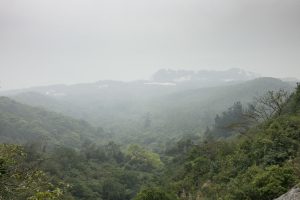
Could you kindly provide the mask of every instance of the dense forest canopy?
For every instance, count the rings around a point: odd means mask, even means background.
[[[185,117],[185,132],[172,132],[178,125],[176,120],[183,120],[182,116],[173,114],[173,123],[168,122],[161,127],[155,126],[156,117],[163,114],[166,110],[161,113],[147,112],[141,119],[141,123],[133,128],[139,131],[128,135],[90,124],[89,122],[64,115],[62,110],[58,113],[49,110],[47,102],[38,108],[29,106],[18,102],[7,97],[0,97],[0,132],[1,144],[0,167],[1,199],[60,199],[147,200],[226,199],[273,199],[286,192],[300,181],[299,145],[300,137],[300,86],[294,91],[290,90],[291,86],[279,81],[267,79],[257,79],[257,80],[226,87],[227,93],[234,94],[230,99],[237,99],[221,112],[217,113],[212,121],[205,123],[199,123],[197,128],[189,127],[191,118]],[[182,109],[195,107],[198,98],[200,105],[203,101],[196,93],[207,90],[202,89],[184,93],[193,97],[176,98],[178,105],[185,105],[184,107],[171,105],[168,109],[172,108],[174,112],[182,113]],[[264,85],[266,92],[258,96],[240,98],[244,89],[254,88]],[[216,105],[221,101],[216,97],[227,96],[219,92],[225,88],[211,88],[211,90],[216,90],[210,98],[216,98]],[[177,92],[162,99],[157,98],[163,105],[163,101],[179,94]],[[37,93],[27,93],[26,99],[35,97]],[[278,90],[273,90],[275,82],[279,84]],[[134,122],[127,126],[135,126]],[[193,118],[198,116],[190,113]],[[162,122],[164,117],[159,118]]]

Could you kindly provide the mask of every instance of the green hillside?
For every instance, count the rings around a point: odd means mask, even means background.
[[[242,104],[233,102],[219,117],[202,138],[198,133],[191,132],[178,138],[167,136],[174,134],[168,129],[164,130],[166,134],[154,133],[148,122],[144,124],[144,134],[128,136],[120,145],[114,142],[109,142],[111,133],[104,132],[101,128],[96,129],[84,121],[78,120],[39,108],[30,107],[5,97],[0,97],[0,133],[1,143],[12,143],[25,144],[22,146],[0,144],[0,183],[4,186],[12,182],[26,182],[28,189],[19,192],[19,185],[12,185],[0,191],[0,198],[22,199],[37,196],[41,199],[110,200],[203,200],[241,200],[271,200],[281,195],[300,182],[300,84],[297,88],[284,102],[277,98],[267,98],[271,106],[280,103],[280,112],[274,108],[276,112],[269,112],[270,118],[262,119],[246,124],[240,119],[251,112]],[[214,132],[214,128],[223,120],[228,124],[227,128],[233,128],[225,138]],[[229,95],[236,95],[246,89],[258,87],[252,82],[245,85],[237,85],[233,90],[226,90]],[[43,185],[40,192],[33,189],[40,181]],[[264,94],[276,97],[279,91],[275,91]],[[273,85],[276,89],[282,86],[279,81],[273,80],[280,85]],[[23,173],[30,173],[31,176],[19,176]],[[39,175],[33,174],[37,170],[42,170]],[[236,129],[237,124],[245,129]],[[219,95],[225,95],[219,89]],[[17,176],[7,175],[3,174],[17,174]],[[9,194],[10,189],[15,191]]]
[[[77,148],[86,140],[102,141],[100,137],[103,132],[99,131],[91,126],[86,122],[82,120],[77,120],[52,112],[47,111],[43,109],[31,107],[17,102],[6,97],[0,97],[0,139],[1,143],[9,143],[24,144],[30,142],[45,142],[50,145],[60,145]]]
[[[300,85],[297,89],[290,97],[284,106],[284,112],[279,115],[278,113],[274,114],[273,118],[255,126],[245,134],[233,139],[220,140],[209,137],[196,145],[189,144],[186,148],[190,149],[187,153],[175,151],[176,148],[169,152],[173,157],[172,161],[168,164],[168,171],[166,174],[166,187],[170,187],[183,199],[219,199],[238,200],[242,199],[257,200],[270,200],[283,194],[299,182],[300,178],[300,117],[299,113],[300,109]]]
[[[151,86],[138,82],[123,85],[122,83],[109,82],[87,85],[76,85],[68,87],[55,87],[36,91],[28,93],[19,93],[11,98],[26,104],[37,106],[57,112],[79,119],[83,119],[96,126],[100,126],[105,130],[112,133],[112,137],[118,142],[125,143],[129,141],[141,143],[149,143],[153,137],[160,137],[164,141],[170,137],[179,137],[184,134],[199,134],[205,131],[206,127],[214,124],[214,117],[228,108],[235,102],[239,101],[245,104],[252,102],[254,98],[259,96],[270,90],[275,90],[284,89],[290,92],[294,86],[290,84],[274,78],[259,78],[253,80],[242,82],[228,84],[221,86],[201,88],[197,89],[169,87],[156,85]],[[51,89],[65,94],[65,96],[55,96],[43,95],[44,92]],[[99,84],[105,88],[98,89]],[[153,147],[162,144],[152,144]]]

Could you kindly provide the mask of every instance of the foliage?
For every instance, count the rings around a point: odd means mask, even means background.
[[[78,120],[55,113],[47,111],[43,109],[30,107],[31,106],[24,105],[5,97],[0,97],[0,138],[3,143],[11,143],[24,144],[28,142],[33,142],[46,143],[51,148],[57,145],[62,145],[74,148],[78,148],[78,144],[82,143],[82,141],[88,140],[99,141],[95,136],[99,136],[97,130],[86,122],[82,120]]]
[[[241,103],[242,102],[237,102],[232,106],[222,113],[222,115],[216,115],[214,125],[210,131],[209,129],[205,132],[206,136],[212,136],[217,138],[224,137],[229,137],[238,133],[242,133],[246,132],[249,128],[251,122],[248,117],[247,118],[246,112]]]
[[[258,121],[264,121],[270,119],[272,116],[277,115],[281,115],[283,111],[284,106],[289,96],[288,92],[282,89],[281,89],[277,91],[269,91],[264,95],[256,99],[254,103],[250,105],[252,112],[250,113],[251,117],[257,120]]]
[[[175,126],[170,123],[167,129],[157,127],[164,127],[163,123],[158,126],[155,115],[151,113],[141,121],[139,135],[130,135],[121,143],[110,141],[103,128],[95,128],[85,122],[42,110],[23,105],[5,98],[0,99],[0,138],[4,141],[10,142],[23,143],[24,147],[13,145],[0,145],[0,189],[1,199],[23,199],[40,200],[44,199],[113,200],[161,200],[238,199],[252,200],[256,199],[267,200],[275,198],[289,189],[300,180],[300,126],[299,107],[300,85],[297,89],[288,99],[286,103],[280,104],[280,112],[276,111],[266,120],[259,124],[253,124],[246,115],[253,111],[245,109],[239,101],[217,117],[211,129],[206,131],[206,137],[202,138],[197,129],[190,122],[191,116]],[[170,127],[182,126],[183,133],[190,132],[181,137],[175,137]],[[110,130],[109,135],[114,139],[114,130]],[[163,137],[162,130],[167,134]],[[67,183],[68,187],[60,182]]]
[[[60,188],[52,184],[50,180],[43,171],[36,169],[30,168],[25,165],[25,159],[26,155],[23,150],[21,146],[13,145],[1,144],[0,147],[0,199],[23,199],[36,200],[59,199],[63,194],[63,190]]]
[[[133,169],[138,169],[144,171],[149,171],[154,169],[158,169],[162,167],[164,165],[163,164],[160,159],[160,156],[157,154],[147,150],[138,145],[130,145],[127,152],[127,157],[128,161],[127,163],[127,167]]]
[[[148,188],[140,191],[134,199],[135,200],[176,200],[177,198],[174,194],[168,193],[163,190],[164,189],[156,188]]]
[[[174,189],[177,193],[184,190],[188,197],[195,200],[198,196],[204,199],[235,199],[256,200],[254,199],[270,200],[275,198],[284,193],[296,184],[300,179],[299,167],[300,141],[300,117],[294,111],[294,109],[284,109],[296,101],[298,91],[300,87],[297,90],[282,107],[281,115],[275,115],[271,118],[263,123],[248,130],[246,134],[230,140],[217,140],[209,137],[198,145],[195,146],[188,152],[186,157],[181,157],[183,160],[179,163],[176,159],[167,166],[178,165],[172,168],[177,168],[180,170],[174,170],[174,175],[167,174],[168,178],[171,179]],[[294,108],[296,104],[292,104]],[[181,168],[182,164],[185,167]]]
[[[84,199],[91,200],[95,199],[112,200],[128,200],[133,198],[133,197],[143,185],[150,184],[156,177],[159,169],[155,168],[141,168],[133,162],[131,164],[131,158],[125,155],[117,144],[110,142],[108,144],[98,145],[87,142],[78,150],[66,147],[56,147],[49,152],[39,153],[42,146],[34,145],[30,145],[26,146],[26,151],[31,153],[29,163],[37,163],[44,171],[48,172],[51,176],[57,180],[63,180],[72,186],[68,191],[67,195],[73,199]],[[157,154],[144,150],[145,155],[150,156],[148,161],[156,166],[158,161]],[[153,154],[155,159],[152,158]]]

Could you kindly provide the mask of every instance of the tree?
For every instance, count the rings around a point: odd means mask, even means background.
[[[168,193],[159,188],[146,188],[148,189],[144,189],[138,193],[134,200],[176,200],[178,199],[174,194]]]
[[[296,114],[300,114],[300,84],[298,81],[297,86],[295,92],[290,96],[289,101],[285,109],[285,112]]]
[[[102,195],[104,199],[109,200],[125,200],[129,199],[127,193],[126,195],[125,187],[117,181],[112,179],[108,179],[104,181],[102,188]]]
[[[135,144],[131,145],[130,145],[127,152],[127,157],[128,161],[127,163],[127,167],[133,169],[145,171],[150,171],[154,169],[158,169],[162,167],[164,165],[163,164],[160,159],[160,156],[154,152],[148,151],[140,146]]]
[[[124,161],[124,156],[120,148],[120,146],[113,142],[109,142],[104,148],[105,153],[107,158],[112,159],[113,159],[118,163],[120,163]]]
[[[249,105],[249,109],[248,116],[256,120],[257,121],[264,121],[269,120],[272,116],[277,115],[279,115],[278,116],[282,114],[285,103],[287,100],[289,96],[288,92],[282,89],[281,89],[277,91],[269,91],[264,95],[258,98],[256,98],[254,103]]]
[[[17,145],[1,144],[0,147],[0,199],[25,199],[38,200],[57,199],[63,195],[63,190],[51,184],[50,179],[46,176],[44,172],[40,170],[27,167],[24,162],[26,157],[22,147]]]
[[[222,137],[229,137],[237,133],[241,134],[245,134],[249,128],[250,128],[251,124],[248,118],[241,102],[235,102],[235,103],[220,115],[216,115],[215,119],[215,123],[212,129],[212,130],[207,129],[205,134],[206,136],[210,135],[217,138]]]

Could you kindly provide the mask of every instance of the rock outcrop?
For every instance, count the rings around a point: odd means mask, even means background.
[[[297,186],[293,188],[286,193],[281,196],[278,198],[277,198],[273,200],[300,200],[300,188]]]

